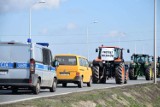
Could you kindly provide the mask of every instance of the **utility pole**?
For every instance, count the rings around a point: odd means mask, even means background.
[[[157,79],[156,74],[157,76],[156,71],[156,61],[157,57],[156,52],[157,51],[156,48],[156,0],[154,0],[154,84],[157,84]]]

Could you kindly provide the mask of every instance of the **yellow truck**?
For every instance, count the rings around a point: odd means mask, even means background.
[[[63,87],[66,87],[67,85],[67,83],[73,83],[78,84],[78,87],[81,88],[83,87],[83,83],[86,83],[88,87],[91,87],[92,81],[92,71],[88,61],[86,58],[78,55],[70,54],[58,54],[60,55],[55,55],[55,59],[58,60],[59,64],[59,65],[56,70],[58,82],[58,84],[62,84]]]

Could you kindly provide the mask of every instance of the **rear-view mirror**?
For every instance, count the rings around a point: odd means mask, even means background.
[[[56,60],[54,60],[52,64],[53,67],[58,67],[59,66],[59,62]]]
[[[97,47],[95,51],[98,52],[98,48]]]
[[[130,51],[131,50],[127,49],[127,53],[130,53]]]

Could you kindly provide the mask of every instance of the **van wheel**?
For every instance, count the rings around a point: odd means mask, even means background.
[[[13,88],[12,90],[12,94],[17,94],[18,90],[17,88]]]
[[[90,80],[87,84],[88,87],[91,87],[92,81],[92,77],[90,77]]]
[[[55,92],[56,90],[57,84],[57,80],[55,78],[52,84],[52,87],[50,88],[50,92]]]
[[[62,87],[67,87],[67,83],[62,83]]]
[[[78,83],[78,87],[80,88],[83,88],[83,82],[82,77]]]
[[[34,86],[32,90],[33,92],[33,94],[39,94],[40,90],[40,83],[38,79],[36,86]]]

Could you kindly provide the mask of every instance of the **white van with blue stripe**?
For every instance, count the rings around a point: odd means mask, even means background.
[[[11,89],[13,93],[17,93],[18,90],[23,89],[31,89],[34,94],[38,94],[40,91],[40,89],[45,89],[47,88],[51,91],[49,92],[53,92],[56,90],[57,80],[56,72],[55,71],[57,62],[52,60],[52,53],[50,49],[45,46],[44,47],[44,43],[39,43],[35,44],[31,43],[26,44],[22,43],[12,42],[0,42],[0,89]]]

